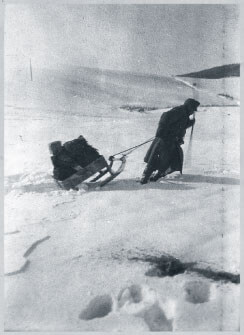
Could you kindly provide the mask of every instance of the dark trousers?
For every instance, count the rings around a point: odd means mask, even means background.
[[[165,175],[174,171],[180,171],[182,174],[183,152],[180,145],[174,143],[168,146],[164,145],[163,148],[159,146],[158,147],[150,158],[146,167],[143,173],[142,180],[143,182],[147,182],[154,171],[158,171],[157,172],[154,178],[155,181],[161,177]]]

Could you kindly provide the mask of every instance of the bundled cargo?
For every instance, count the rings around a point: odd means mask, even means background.
[[[122,172],[125,164],[125,156],[120,157],[121,165],[117,171],[112,171],[112,166],[115,159],[111,157],[109,165],[103,156],[99,154],[98,150],[91,146],[81,134],[77,139],[74,139],[63,144],[59,141],[52,142],[49,144],[49,148],[51,155],[51,160],[54,168],[53,171],[53,177],[61,188],[68,189],[76,189],[79,184],[93,176],[95,174],[99,174],[89,182],[96,182],[103,176],[108,173],[111,175],[104,180],[98,185],[103,186]]]

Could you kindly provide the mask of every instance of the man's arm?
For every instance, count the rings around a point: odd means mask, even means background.
[[[186,128],[192,127],[195,123],[195,118],[196,117],[192,116],[192,119],[188,119],[187,125]]]
[[[178,110],[170,110],[170,111],[163,113],[161,117],[159,122],[158,127],[156,134],[157,137],[161,137],[161,138],[165,137],[172,136],[172,132],[175,123],[176,125],[180,118],[180,114],[176,111]]]

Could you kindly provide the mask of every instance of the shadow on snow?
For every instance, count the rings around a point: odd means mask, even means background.
[[[118,179],[106,185],[99,190],[104,191],[111,191],[115,190],[126,191],[137,191],[149,189],[166,190],[180,190],[178,191],[190,190],[195,188],[185,183],[204,183],[224,185],[240,185],[240,180],[236,178],[217,176],[210,176],[190,174],[183,174],[180,178],[164,179],[162,177],[161,182],[149,182],[148,184],[142,185],[134,179]],[[12,187],[10,182],[5,188],[5,194],[11,191],[16,190],[24,193],[28,193],[32,192],[37,193],[46,193],[55,191],[60,190],[57,186],[55,182],[50,180],[50,183],[47,179],[47,182],[43,183],[35,184],[26,184],[16,187]],[[8,181],[14,181],[16,182],[20,175],[16,175],[8,177]],[[88,183],[89,187],[89,192],[94,191],[99,184],[92,185]]]
[[[187,174],[183,174],[180,180],[184,182],[195,183],[209,183],[213,184],[230,185],[238,185],[240,184],[240,180],[236,178],[226,177],[211,176],[201,175]]]

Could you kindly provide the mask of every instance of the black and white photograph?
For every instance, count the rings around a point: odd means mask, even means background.
[[[240,332],[240,44],[240,3],[233,1],[220,3],[179,1],[175,3],[98,3],[36,1],[4,3],[4,276],[4,332],[122,332],[130,334],[137,332]]]

